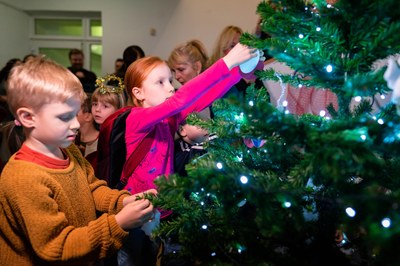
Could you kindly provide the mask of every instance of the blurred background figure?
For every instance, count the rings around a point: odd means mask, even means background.
[[[84,90],[86,93],[91,94],[95,90],[96,74],[93,72],[84,68],[83,66],[84,62],[84,55],[82,51],[78,49],[71,49],[69,53],[70,66],[68,68],[71,72],[77,76],[81,82]]]
[[[114,71],[114,75],[117,75],[121,70],[123,66],[124,62],[122,58],[118,58],[115,60]]]

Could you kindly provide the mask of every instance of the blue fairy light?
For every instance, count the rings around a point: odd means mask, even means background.
[[[345,210],[348,216],[352,218],[353,217],[356,215],[356,212],[353,208],[349,207],[347,208],[345,209],[347,210]]]
[[[389,228],[391,225],[391,219],[389,218],[385,218],[381,221],[381,225],[386,228]]]
[[[243,176],[240,177],[240,180],[242,184],[247,184],[248,182],[248,178],[247,177],[243,175]]]

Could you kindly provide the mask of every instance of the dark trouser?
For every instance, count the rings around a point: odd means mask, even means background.
[[[139,228],[134,229],[130,230],[129,235],[126,241],[122,247],[118,252],[118,266],[152,266],[156,265],[156,259],[158,248],[157,244],[153,241]]]

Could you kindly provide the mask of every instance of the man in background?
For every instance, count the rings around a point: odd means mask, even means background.
[[[71,66],[67,68],[74,74],[78,77],[82,84],[83,88],[86,93],[90,94],[95,90],[96,74],[93,72],[88,70],[83,67],[84,57],[84,55],[82,51],[78,49],[71,49],[69,53],[69,58]]]

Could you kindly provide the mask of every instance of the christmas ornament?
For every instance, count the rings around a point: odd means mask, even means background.
[[[260,60],[260,51],[258,50],[256,50],[256,56],[246,61],[239,66],[241,71],[246,74],[250,73],[251,72],[255,69],[258,64],[258,63]]]

